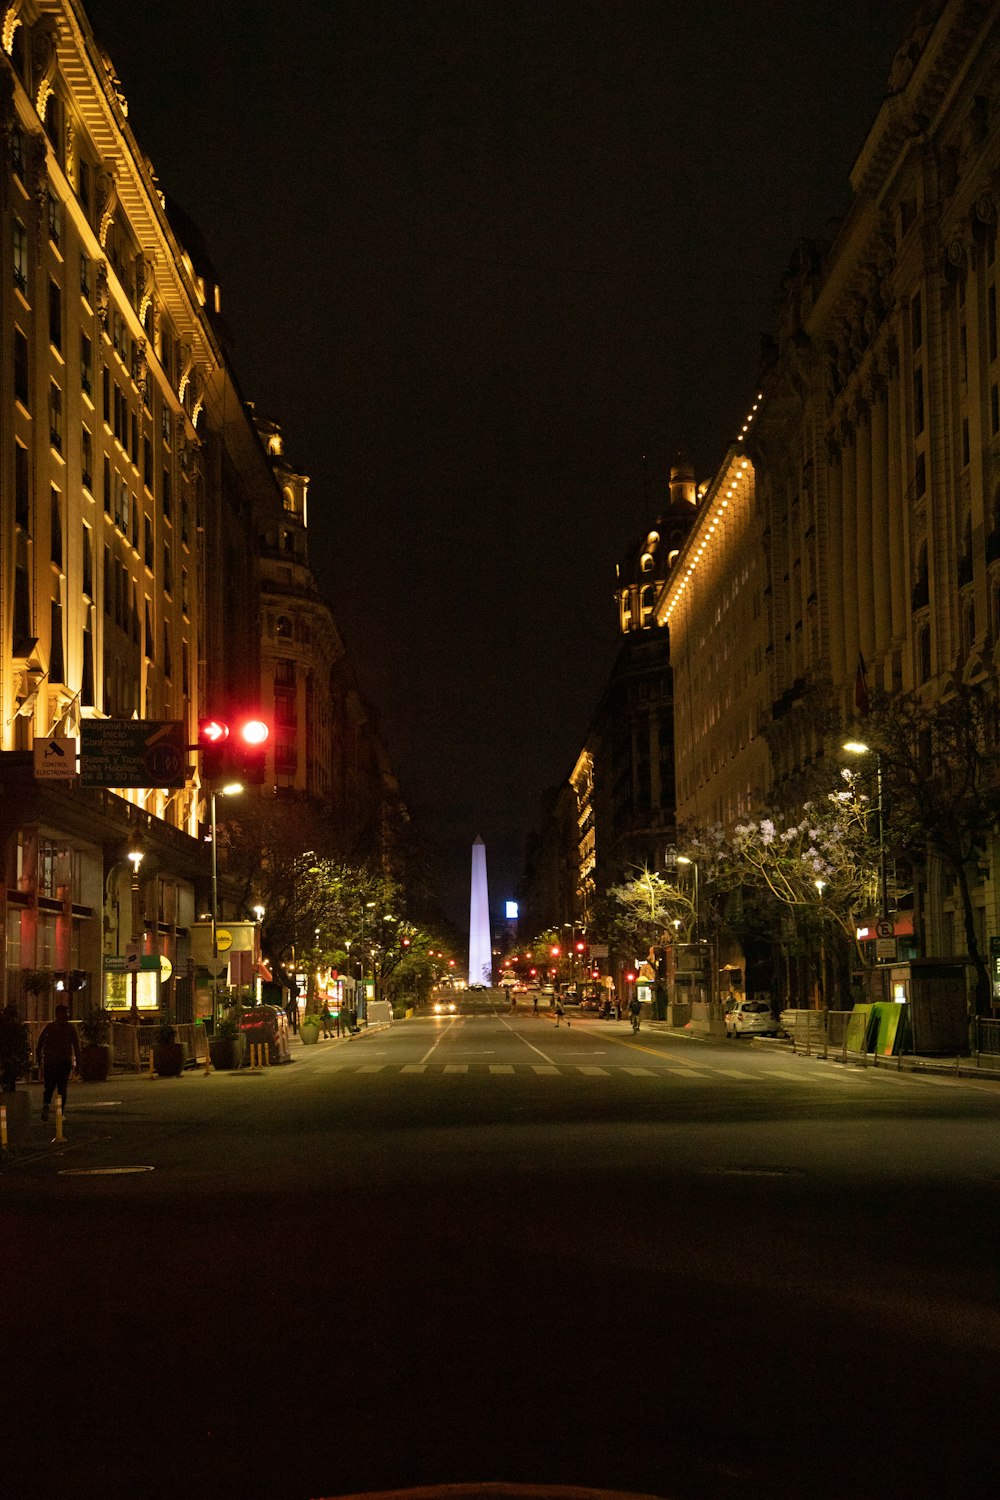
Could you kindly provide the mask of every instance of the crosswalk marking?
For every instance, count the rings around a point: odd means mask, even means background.
[[[656,1078],[665,1083],[693,1081],[711,1084],[713,1080],[739,1083],[812,1085],[861,1088],[874,1081],[899,1086],[910,1084],[955,1088],[956,1079],[885,1068],[845,1068],[823,1064],[805,1065],[799,1070],[764,1067],[757,1072],[707,1065],[699,1069],[665,1060],[660,1066],[593,1065],[572,1063],[556,1064],[417,1063],[409,1064],[333,1064],[326,1067],[325,1072],[358,1076],[384,1074],[389,1077],[406,1074],[434,1077],[444,1074],[480,1076],[510,1076],[531,1074],[546,1078],[588,1077],[593,1078]],[[969,1080],[957,1080],[968,1085]]]

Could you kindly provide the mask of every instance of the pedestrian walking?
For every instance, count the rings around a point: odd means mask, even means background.
[[[43,1101],[41,1118],[47,1121],[53,1093],[58,1090],[64,1116],[66,1112],[68,1083],[72,1067],[79,1068],[80,1048],[76,1027],[69,1021],[69,1010],[65,1004],[58,1004],[55,1010],[55,1019],[44,1027],[39,1037],[36,1049],[36,1061],[43,1071]]]
[[[565,1016],[564,1006],[560,997],[556,995],[554,1001],[554,1006],[556,1017],[555,1025],[558,1027]],[[567,1017],[566,1020],[568,1029],[571,1023]]]
[[[325,1003],[321,1015],[322,1035],[325,1039],[333,1036],[333,1016],[328,1003]]]

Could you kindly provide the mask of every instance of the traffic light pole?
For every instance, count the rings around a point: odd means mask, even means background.
[[[217,1020],[218,958],[217,939],[218,911],[217,848],[216,793],[213,786],[210,795],[211,846],[211,926],[212,948],[212,1033],[214,1037]]]

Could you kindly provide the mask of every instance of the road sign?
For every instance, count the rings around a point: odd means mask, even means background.
[[[216,929],[215,941],[215,945],[218,952],[226,952],[232,947],[233,939],[233,935],[228,929],[220,927]]]
[[[141,955],[138,942],[130,941],[126,944],[125,955],[125,966],[128,971],[138,971],[141,966]]]
[[[895,934],[895,923],[893,918],[881,918],[875,922],[876,937],[882,939],[894,938]]]
[[[895,960],[897,956],[897,947],[895,938],[878,937],[876,940],[876,960]]]
[[[49,738],[34,738],[33,743],[33,768],[36,779],[74,779],[77,774],[77,741],[73,738],[51,737]]]
[[[84,720],[81,724],[80,762],[81,782],[84,786],[135,788],[184,787],[187,778],[188,760],[185,727],[182,721],[109,720]]]

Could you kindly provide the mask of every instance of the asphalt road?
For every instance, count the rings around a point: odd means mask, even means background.
[[[373,1488],[476,1479],[607,1486],[690,1500],[712,1497],[994,1495],[1000,1344],[997,1292],[1000,1084],[824,1064],[758,1042],[705,1042],[573,1016],[571,1026],[484,1009],[476,1015],[418,1019],[348,1041],[293,1048],[294,1064],[262,1073],[72,1086],[63,1146],[35,1119],[31,1149],[2,1174],[4,1488],[25,1500],[57,1492],[82,1500],[232,1495],[287,1500]]]

